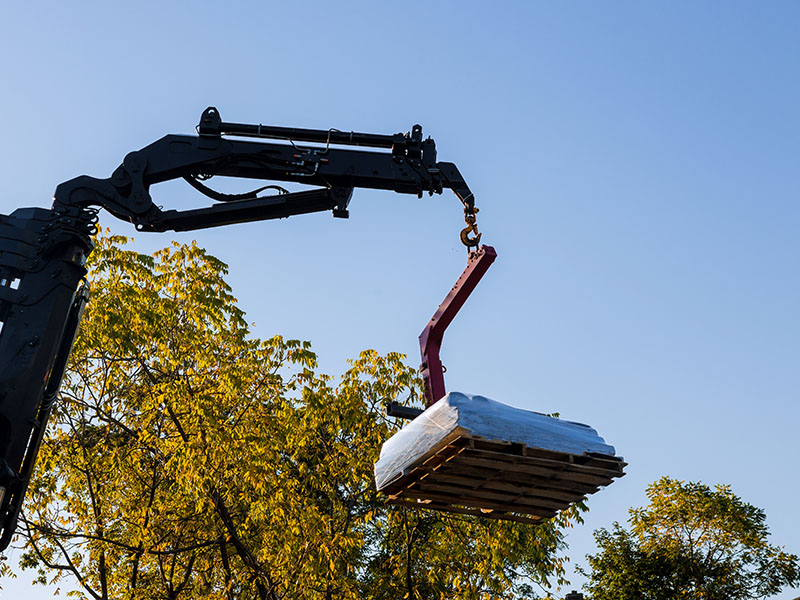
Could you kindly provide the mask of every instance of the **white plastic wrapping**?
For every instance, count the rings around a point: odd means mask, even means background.
[[[426,410],[384,444],[375,467],[376,488],[382,489],[418,465],[458,437],[481,439],[494,442],[522,444],[528,447],[579,455],[593,453],[611,456],[616,455],[614,447],[607,445],[594,429],[587,425],[546,416],[539,413],[511,407],[482,396],[451,392]]]

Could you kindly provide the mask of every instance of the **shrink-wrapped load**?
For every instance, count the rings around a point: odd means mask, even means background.
[[[375,467],[376,487],[396,502],[452,512],[479,513],[497,518],[532,521],[548,517],[622,476],[625,464],[610,446],[589,426],[511,407],[481,396],[451,392],[430,407],[385,443]]]

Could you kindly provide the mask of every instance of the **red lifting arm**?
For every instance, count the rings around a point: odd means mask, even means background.
[[[446,394],[442,364],[439,355],[444,333],[447,328],[498,255],[493,247],[484,245],[474,252],[470,253],[468,265],[420,335],[419,339],[422,358],[421,369],[427,408]]]

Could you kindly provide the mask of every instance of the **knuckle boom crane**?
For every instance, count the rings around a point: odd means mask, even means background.
[[[389,404],[388,415],[415,420],[385,444],[375,470],[377,487],[398,504],[532,522],[545,518],[623,475],[624,464],[590,427],[511,408],[479,396],[445,392],[443,370],[439,355],[443,332],[497,255],[492,247],[480,246],[474,197],[455,164],[437,161],[434,139],[423,139],[421,126],[415,125],[409,133],[389,135],[231,123],[223,122],[215,107],[204,110],[195,135],[168,135],[129,155],[106,180],[83,175],[56,186],[52,209],[22,208],[0,218],[0,551],[12,540],[36,458],[88,297],[85,262],[91,252],[100,208],[146,232],[186,231],[330,210],[334,217],[346,218],[354,187],[371,188],[419,195],[451,189],[462,203],[466,225],[459,237],[468,250],[468,266],[420,336],[423,380],[427,411]],[[207,207],[188,210],[162,210],[151,199],[151,185],[180,178],[217,203]],[[317,187],[293,193],[272,183],[243,194],[225,194],[207,187],[205,181],[218,176],[298,183]],[[438,427],[443,419],[451,425],[444,435]],[[274,194],[258,195],[269,188]]]
[[[136,230],[149,232],[186,231],[330,210],[334,217],[347,218],[349,201],[356,186],[420,195],[451,189],[463,204],[465,216],[473,219],[461,240],[474,248],[480,237],[471,237],[476,210],[472,193],[454,163],[437,161],[435,142],[431,138],[423,139],[421,126],[415,125],[409,133],[388,135],[230,123],[223,122],[216,107],[204,110],[195,135],[167,135],[139,151],[131,152],[108,179],[81,176],[58,185],[51,209],[23,208],[0,217],[0,551],[8,546],[13,534],[49,416],[59,388],[88,295],[84,264],[92,250],[99,208],[135,225]],[[151,200],[151,185],[180,178],[219,203],[193,210],[162,210]],[[292,193],[278,186],[266,186],[245,194],[223,194],[208,187],[203,181],[218,176],[292,182],[319,187]],[[268,187],[279,193],[258,195]],[[333,146],[355,146],[359,149],[345,149]]]

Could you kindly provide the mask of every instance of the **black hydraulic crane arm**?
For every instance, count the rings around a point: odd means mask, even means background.
[[[214,107],[203,112],[197,136],[169,135],[138,151],[128,154],[110,178],[103,180],[82,176],[59,185],[55,193],[54,208],[100,206],[121,219],[132,222],[141,231],[190,230],[242,222],[286,217],[315,211],[332,210],[335,217],[348,217],[347,209],[353,188],[372,188],[419,195],[441,193],[445,187],[451,189],[463,204],[466,217],[476,213],[474,197],[454,163],[436,162],[435,142],[430,138],[423,140],[421,127],[417,125],[407,134],[383,135],[223,123]],[[205,194],[224,202],[206,208],[182,211],[163,211],[153,203],[149,191],[151,185],[182,177]],[[260,196],[255,193],[229,196],[215,192],[201,182],[215,176],[220,176],[310,184],[318,189],[290,193],[273,186],[284,193]],[[267,138],[282,138],[291,143],[226,139],[222,134]],[[340,149],[331,144],[378,147],[388,151]],[[323,143],[324,147],[299,145],[306,142]]]
[[[52,209],[24,208],[0,217],[0,551],[11,541],[53,403],[56,398],[88,294],[84,264],[92,249],[92,236],[96,231],[98,207],[144,231],[182,231],[331,210],[335,217],[347,217],[349,200],[356,186],[420,195],[451,189],[463,204],[466,224],[460,239],[469,248],[477,247],[480,237],[475,224],[476,207],[473,196],[454,163],[437,162],[434,140],[424,139],[419,124],[406,134],[384,135],[226,123],[213,106],[204,111],[195,136],[169,135],[128,156],[107,180],[83,175],[57,186]],[[151,200],[150,186],[180,177],[219,203],[193,210],[162,210]],[[245,194],[222,194],[203,183],[214,176],[221,176],[298,183],[316,187],[295,193],[271,184]],[[258,195],[269,188],[277,193]],[[238,137],[259,138],[250,140],[230,139]]]

